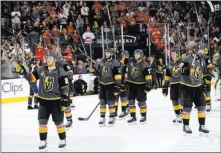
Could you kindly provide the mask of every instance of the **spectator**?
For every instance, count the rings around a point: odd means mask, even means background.
[[[5,8],[1,15],[1,25],[4,26],[9,26],[9,21],[11,17],[7,8]]]
[[[59,43],[59,40],[60,32],[57,26],[58,25],[54,25],[54,26],[51,33],[54,41],[55,42]]]
[[[94,26],[93,24],[92,30],[95,34],[96,36],[99,32],[100,34],[100,28],[97,22],[98,21],[94,21]]]
[[[35,50],[35,57],[38,58],[42,63],[44,61],[45,51],[42,45],[41,44],[40,42],[36,47]]]
[[[86,74],[87,72],[87,70],[84,64],[81,60],[78,61],[77,70],[77,74]]]
[[[31,20],[34,22],[36,22],[39,17],[40,19],[40,15],[37,8],[35,7],[34,6],[32,10],[34,11],[31,13]]]
[[[81,17],[81,15],[78,15],[78,17],[76,21],[76,28],[78,28],[81,35],[83,33],[84,21]]]
[[[64,14],[64,10],[62,9],[59,14],[58,16],[59,22],[60,20],[60,25],[62,28],[66,28],[67,24],[67,21],[68,17]]]
[[[70,9],[70,5],[66,2],[63,6],[64,14],[68,19]]]
[[[79,75],[79,79],[74,82],[75,92],[77,95],[86,95],[87,87],[87,83],[82,79],[82,75]]]
[[[88,17],[89,13],[89,7],[87,7],[87,3],[83,3],[83,5],[81,9],[81,14],[82,18]]]
[[[31,30],[29,34],[28,32],[28,35],[27,35],[30,41],[29,43],[29,47],[34,54],[34,49],[35,49],[37,42],[38,44],[40,40],[40,36],[36,29],[37,28],[29,27],[29,30]]]
[[[74,29],[74,31],[72,35],[73,44],[74,43],[79,43],[79,34],[78,34],[76,29]]]
[[[83,37],[85,46],[87,53],[88,56],[91,57],[92,57],[93,53],[93,46],[91,45],[93,40],[94,38],[95,40],[95,38],[94,34],[90,31],[90,27],[87,27],[87,31],[85,32],[84,33],[82,37]]]
[[[12,28],[15,30],[20,30],[21,28],[21,22],[20,17],[21,19],[21,14],[17,7],[14,7],[14,11],[11,13],[12,19]]]
[[[70,22],[68,26],[67,27],[67,31],[69,36],[72,36],[74,30],[73,26],[73,22]]]

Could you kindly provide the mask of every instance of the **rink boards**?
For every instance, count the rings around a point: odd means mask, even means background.
[[[1,80],[1,94],[2,100],[1,98],[1,103],[5,104],[6,103],[23,102],[27,102],[28,101],[28,97],[30,90],[30,88],[28,82],[24,78],[21,78],[17,79],[13,79],[5,80]],[[82,74],[82,78],[87,82],[88,87],[88,91],[92,91],[94,86],[94,78],[97,77],[92,74]],[[78,76],[80,75],[73,75],[73,82],[78,79]]]

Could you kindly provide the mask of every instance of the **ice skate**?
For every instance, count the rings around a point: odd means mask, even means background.
[[[114,117],[110,117],[109,120],[108,124],[109,126],[110,127],[114,125],[115,123],[115,118]]]
[[[182,119],[181,115],[176,114],[176,117],[173,121],[173,123],[182,123]]]
[[[72,119],[70,121],[69,119],[66,123],[65,128],[67,129],[71,127],[73,122]]]
[[[120,119],[125,119],[129,113],[129,112],[130,111],[126,110],[122,112],[119,116]]]
[[[130,117],[130,119],[126,122],[130,125],[136,124],[137,119],[135,118],[137,117]]]
[[[146,116],[141,116],[140,123],[142,124],[146,124]]]
[[[208,136],[209,131],[210,130],[206,129],[205,125],[200,125],[199,129],[200,135],[201,136]]]
[[[59,145],[59,147],[61,151],[65,149],[66,145],[66,140],[60,140]]]
[[[192,134],[192,131],[189,127],[189,125],[183,125],[183,131],[185,135],[189,135]]]
[[[104,127],[105,125],[106,120],[105,117],[101,117],[99,123],[100,127]]]
[[[27,109],[30,110],[35,109],[31,106],[28,106]]]
[[[206,111],[209,112],[211,111],[211,104],[207,104],[206,107]]]
[[[41,152],[46,152],[47,150],[46,149],[47,145],[47,141],[45,140],[43,140],[40,142],[39,149]]]
[[[39,108],[38,105],[34,105],[34,109],[38,109]]]

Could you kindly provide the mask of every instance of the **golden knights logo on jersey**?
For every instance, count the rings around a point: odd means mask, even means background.
[[[198,80],[203,78],[203,71],[201,67],[202,66],[197,66],[199,67],[195,67],[193,74],[192,74],[194,78]]]
[[[53,89],[54,79],[55,78],[49,77],[44,77],[44,88],[46,92],[47,92]]]
[[[132,70],[131,74],[132,78],[136,78],[137,77],[139,72],[139,68],[133,67],[132,66]]]
[[[107,77],[108,75],[108,69],[109,71],[108,67],[106,67],[104,66],[102,70],[102,77]]]

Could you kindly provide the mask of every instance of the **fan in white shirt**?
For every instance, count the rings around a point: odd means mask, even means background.
[[[88,8],[86,3],[85,2],[81,9],[81,15],[84,16],[88,16],[89,14],[89,8]]]

